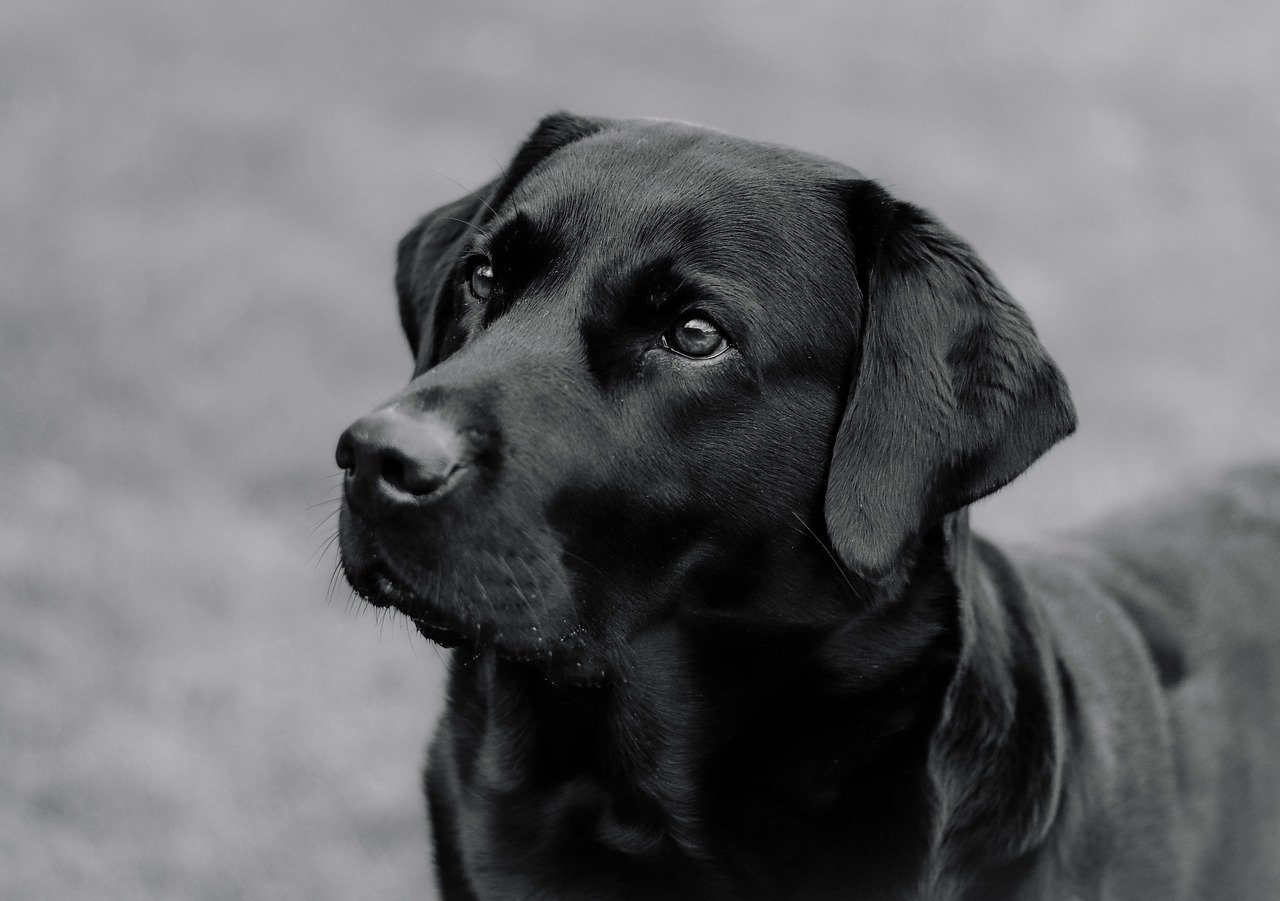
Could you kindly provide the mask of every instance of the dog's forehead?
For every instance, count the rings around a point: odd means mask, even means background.
[[[512,189],[485,230],[484,244],[499,258],[515,259],[525,282],[540,286],[515,305],[526,312],[556,308],[569,320],[597,331],[633,321],[635,310],[652,306],[650,298],[685,288],[740,340],[752,336],[758,357],[781,360],[826,348],[834,361],[845,359],[855,280],[842,186],[859,175],[854,170],[825,159],[700,128],[669,123],[626,123],[556,150]]]
[[[857,176],[856,171],[835,162],[790,149],[746,140],[705,128],[669,122],[628,121],[559,149],[516,187],[509,198],[514,207],[545,222],[573,227],[579,234],[641,230],[647,236],[694,221],[705,226],[721,226],[721,239],[745,232],[761,237],[813,239],[812,235],[797,235],[816,219],[825,220],[834,208],[834,185]]]

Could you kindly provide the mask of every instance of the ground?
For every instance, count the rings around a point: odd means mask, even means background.
[[[1082,430],[1001,496],[979,507],[979,525],[1004,536],[1076,523],[1119,503],[1242,458],[1280,454],[1280,302],[1280,5],[1087,1],[1046,10],[1011,0],[853,5],[842,2],[416,3],[398,0],[199,4],[196,0],[7,0],[0,12],[0,516],[0,897],[43,899],[431,897],[417,768],[440,701],[443,652],[327,587],[333,570],[334,440],[348,421],[397,388],[409,371],[390,288],[393,243],[419,213],[490,177],[541,114],[554,109],[688,119],[838,157],[932,210],[972,241],[1025,305],[1074,388]]]

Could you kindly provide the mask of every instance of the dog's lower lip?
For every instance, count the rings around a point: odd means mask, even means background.
[[[460,634],[451,629],[433,624],[421,617],[410,617],[421,635],[428,640],[447,648],[457,647],[463,640]]]
[[[405,615],[427,639],[445,647],[455,647],[465,642],[472,629],[464,619],[443,609],[422,594],[411,582],[395,571],[390,562],[393,558],[370,525],[362,520],[356,511],[348,507],[344,511],[350,518],[344,525],[350,531],[349,546],[344,547],[341,563],[349,584],[358,596],[376,608],[391,608]]]
[[[392,572],[388,572],[382,563],[371,574],[373,591],[362,594],[368,602],[380,607],[392,607],[401,612],[414,623],[419,632],[427,639],[447,648],[455,647],[464,642],[464,632],[450,615],[436,612],[412,587],[405,584]],[[424,608],[437,615],[423,615]],[[376,548],[377,554],[383,554],[382,548]]]

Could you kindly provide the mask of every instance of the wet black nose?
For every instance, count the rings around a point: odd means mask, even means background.
[[[363,514],[374,518],[407,506],[419,504],[447,492],[451,478],[466,466],[463,440],[455,428],[432,414],[411,414],[393,406],[378,410],[356,421],[340,436],[335,455],[338,466],[346,471],[345,490],[348,501]]]

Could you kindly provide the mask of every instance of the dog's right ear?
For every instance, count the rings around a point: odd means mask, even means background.
[[[567,145],[605,129],[609,120],[583,117],[561,112],[545,116],[519,149],[502,176],[460,198],[425,215],[398,243],[395,282],[402,327],[421,371],[437,364],[453,353],[465,338],[458,326],[450,277],[459,252],[475,229],[491,219],[518,184],[553,153]]]
[[[843,564],[866,578],[879,581],[896,569],[915,538],[946,515],[1002,487],[1075,428],[1076,416],[1064,378],[1038,338],[1026,315],[969,246],[921,209],[895,199],[873,182],[860,180],[845,186],[844,194],[862,309],[861,340],[853,382],[832,451],[825,504],[828,533]]]

